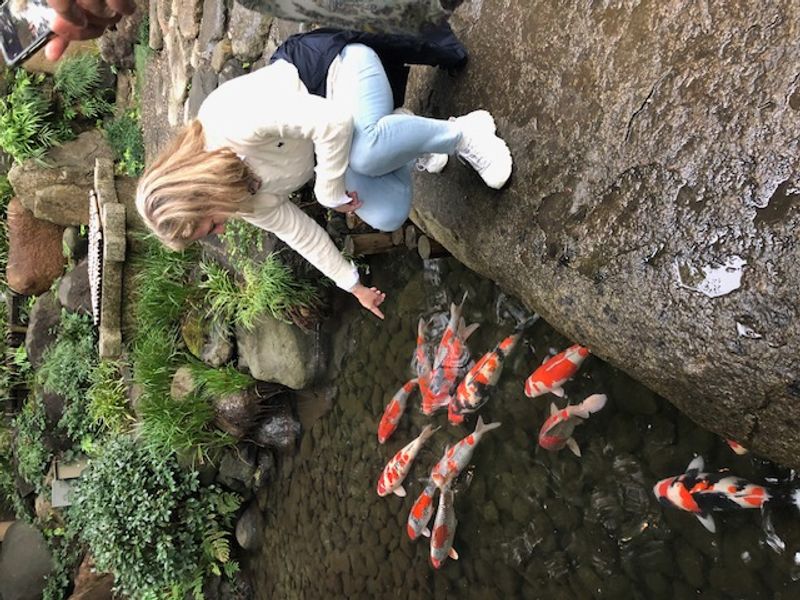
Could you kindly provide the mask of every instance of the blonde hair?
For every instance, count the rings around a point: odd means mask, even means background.
[[[187,126],[144,172],[137,186],[136,203],[137,209],[147,225],[165,245],[174,250],[181,250],[188,245],[189,239],[202,219],[209,217],[229,218],[235,214],[249,212],[253,177],[243,160],[231,148],[205,149],[205,139],[201,123],[195,119]]]

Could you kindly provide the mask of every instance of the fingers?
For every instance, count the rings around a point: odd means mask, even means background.
[[[135,2],[132,0],[108,0],[108,5],[115,11],[124,15],[129,15],[134,13],[136,8]]]
[[[69,43],[64,37],[54,37],[45,45],[45,57],[50,61],[56,61],[62,56]]]
[[[60,17],[73,25],[77,27],[83,27],[86,23],[86,17],[83,11],[74,0],[48,0],[48,4],[53,8]]]

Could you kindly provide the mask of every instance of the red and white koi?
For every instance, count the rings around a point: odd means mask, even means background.
[[[550,417],[545,421],[540,430],[538,439],[539,445],[548,450],[557,451],[566,446],[577,456],[581,456],[580,448],[572,436],[574,429],[592,414],[597,412],[603,408],[607,400],[607,396],[602,394],[595,394],[588,397],[580,404],[567,406],[559,411],[555,404],[551,404]]]
[[[577,372],[581,364],[590,353],[588,349],[576,344],[547,360],[532,373],[525,382],[525,395],[532,398],[548,393],[552,393],[560,397],[564,396],[563,384]]]
[[[448,419],[451,424],[457,425],[464,421],[464,415],[476,411],[488,401],[490,389],[496,385],[500,378],[505,360],[514,349],[522,336],[522,325],[515,333],[505,338],[491,351],[483,355],[478,361],[468,372],[457,388],[455,395],[448,405]],[[525,327],[533,321],[529,320],[525,323]]]
[[[377,482],[377,492],[380,497],[392,493],[405,498],[406,492],[402,484],[408,473],[414,459],[425,443],[439,428],[434,428],[428,424],[422,431],[418,437],[396,453],[392,459],[388,462]]]
[[[459,556],[453,545],[454,537],[457,524],[454,507],[454,493],[448,483],[441,490],[438,507],[431,536],[430,553],[430,560],[433,567],[439,570],[448,557],[457,560]]]
[[[438,488],[434,482],[429,480],[427,484],[415,502],[411,509],[407,522],[407,534],[411,540],[415,540],[421,535],[426,537],[430,537],[431,533],[427,526],[431,519],[434,506],[433,502],[435,493]]]
[[[705,528],[713,533],[717,530],[711,511],[738,509],[760,509],[766,504],[793,504],[800,509],[800,490],[775,486],[769,487],[752,483],[730,474],[726,469],[713,474],[702,472],[704,468],[703,457],[696,457],[689,464],[684,474],[659,481],[652,489],[661,506],[677,508],[694,514]]]
[[[734,440],[730,439],[726,439],[725,441],[734,452],[738,455],[744,455],[748,453],[748,449],[743,447],[743,446]]]
[[[394,395],[386,407],[378,426],[378,443],[383,444],[394,433],[402,416],[406,409],[407,401],[409,396],[418,385],[418,378],[414,378],[405,383]]]
[[[447,447],[443,456],[434,467],[431,473],[431,480],[441,489],[455,479],[469,463],[475,448],[485,433],[500,426],[500,422],[485,424],[479,415],[474,432],[464,438],[454,446]]]

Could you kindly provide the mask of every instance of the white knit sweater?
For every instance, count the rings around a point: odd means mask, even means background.
[[[350,290],[358,281],[358,274],[353,264],[342,256],[325,230],[288,199],[288,195],[308,182],[316,170],[315,196],[323,206],[334,207],[350,201],[345,194],[344,174],[348,164],[352,133],[352,115],[337,102],[308,93],[294,66],[285,61],[277,61],[252,73],[230,80],[212,92],[203,103],[197,117],[203,127],[207,149],[229,147],[242,157],[254,173],[261,178],[262,185],[254,200],[254,212],[241,218],[275,234],[343,289]]]

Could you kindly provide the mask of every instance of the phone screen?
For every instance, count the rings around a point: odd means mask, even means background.
[[[43,45],[50,35],[50,26],[55,16],[55,12],[47,5],[46,0],[8,0],[0,6],[0,47],[7,65],[13,65],[25,59]]]

